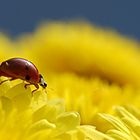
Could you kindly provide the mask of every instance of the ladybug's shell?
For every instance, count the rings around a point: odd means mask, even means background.
[[[17,78],[30,82],[28,83],[37,84],[39,82],[40,78],[39,73],[37,69],[34,64],[27,60],[20,58],[14,58],[10,59],[6,61],[2,62],[2,64],[0,66],[0,76],[4,76],[9,77],[16,79],[19,79]]]

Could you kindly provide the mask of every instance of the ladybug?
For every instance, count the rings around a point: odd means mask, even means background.
[[[25,59],[21,58],[12,58],[10,59],[5,61],[1,63],[0,68],[0,76],[10,77],[9,78],[11,79],[7,79],[1,82],[0,83],[1,84],[9,80],[11,81],[17,79],[21,79],[28,82],[28,84],[25,84],[25,88],[27,88],[28,85],[33,85],[37,88],[36,89],[32,91],[32,93],[39,89],[39,85],[43,87],[44,89],[48,86],[47,85],[43,78],[41,74],[39,74],[39,72],[35,65],[31,62]]]

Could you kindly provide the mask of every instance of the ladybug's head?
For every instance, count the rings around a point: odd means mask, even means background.
[[[42,86],[44,88],[48,87],[47,86],[46,82],[44,80],[42,75],[40,73],[40,78],[39,82],[40,86]]]

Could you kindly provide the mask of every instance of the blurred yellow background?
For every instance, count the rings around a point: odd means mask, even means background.
[[[78,111],[81,116],[81,124],[91,124],[96,125],[98,129],[105,129],[100,125],[100,121],[96,116],[98,112],[111,113],[112,111],[112,107],[116,105],[133,105],[140,107],[139,99],[140,97],[139,93],[140,91],[140,55],[139,42],[133,39],[127,38],[121,35],[114,31],[107,29],[100,28],[85,22],[71,22],[67,23],[61,22],[52,22],[41,24],[33,33],[21,35],[14,40],[1,33],[0,38],[0,60],[1,62],[12,57],[18,57],[25,58],[31,61],[36,65],[40,72],[44,77],[48,84],[47,92],[49,98],[60,98],[64,99],[66,106],[67,111]]]

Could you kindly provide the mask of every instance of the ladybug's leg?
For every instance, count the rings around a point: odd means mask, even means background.
[[[9,81],[12,81],[16,79],[17,78],[10,78]]]
[[[33,85],[37,88],[32,91],[32,95],[33,97],[33,93],[39,89],[39,85],[38,84],[34,84],[28,83],[30,84],[25,84],[24,88],[25,87],[27,90],[27,86],[32,85]]]
[[[33,94],[33,93],[39,89],[39,85],[38,84],[34,84],[34,86],[37,88],[32,91],[32,96]]]
[[[0,85],[5,82],[7,81],[11,81],[17,79],[15,78],[9,78],[11,79],[7,79],[0,82]]]
[[[26,90],[28,88],[26,87],[33,84],[25,84],[24,86]]]
[[[0,85],[5,82],[10,80],[8,79],[2,81],[1,80]]]

